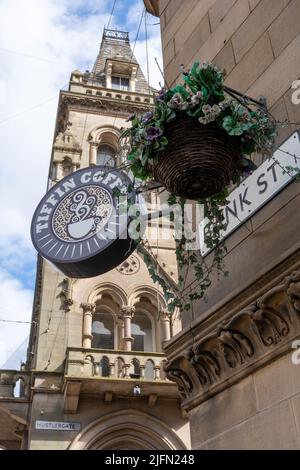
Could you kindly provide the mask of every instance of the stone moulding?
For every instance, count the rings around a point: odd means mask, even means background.
[[[83,109],[87,112],[96,112],[110,115],[115,113],[122,117],[127,118],[129,114],[147,112],[151,107],[151,103],[128,102],[124,100],[119,100],[105,97],[89,96],[81,94],[76,94],[68,92],[62,92],[60,96],[58,115],[60,117],[57,124],[56,135],[57,136],[59,132],[64,132],[68,122],[68,114],[69,108]]]
[[[213,332],[195,341],[193,345],[180,353],[175,358],[170,358],[165,367],[167,377],[177,383],[182,400],[182,407],[187,411],[246,376],[273,359],[287,352],[291,347],[292,340],[300,336],[300,268],[283,279],[282,283],[274,287],[254,302],[217,326]]]

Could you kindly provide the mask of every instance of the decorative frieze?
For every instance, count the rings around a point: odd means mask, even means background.
[[[81,108],[88,112],[96,111],[102,114],[107,114],[111,115],[113,113],[117,114],[118,116],[127,118],[129,114],[138,113],[143,113],[149,110],[151,103],[143,103],[135,101],[124,100],[116,99],[111,97],[95,96],[94,95],[90,96],[64,92],[61,96],[59,107],[59,112],[60,120],[58,123],[57,133],[66,131],[68,123],[68,108],[71,107]]]
[[[281,284],[275,287],[247,307],[243,309],[228,320],[224,321],[203,337],[196,339],[192,347],[170,358],[165,367],[168,378],[176,382],[183,401],[182,405],[187,410],[237,381],[289,349],[293,339],[300,335],[300,269],[285,278]]]

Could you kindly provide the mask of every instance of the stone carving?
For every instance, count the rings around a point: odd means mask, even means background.
[[[165,366],[168,378],[176,382],[183,400],[183,406],[187,409],[189,400],[197,395],[197,400],[202,401],[207,398],[207,394],[213,395],[223,387],[228,387],[228,382],[233,383],[237,380],[236,371],[241,376],[246,375],[255,368],[257,363],[261,364],[271,360],[276,356],[279,346],[281,354],[284,348],[289,349],[291,340],[300,335],[300,269],[284,279],[282,284],[276,286],[256,301],[230,318],[222,321],[220,325],[213,325],[210,333],[197,340],[192,348],[181,352],[179,357],[175,353]],[[198,381],[200,389],[196,383],[192,376]],[[181,360],[184,355],[185,360]]]
[[[252,305],[252,312],[250,316],[256,327],[256,331],[259,337],[265,346],[269,346],[273,344],[276,344],[281,341],[281,338],[286,336],[289,332],[289,327],[288,323],[281,314],[274,309],[269,307],[269,308],[262,304],[261,303],[261,307],[258,301],[257,304]]]
[[[145,112],[149,110],[149,103],[144,104],[137,102],[131,103],[112,98],[108,98],[97,96],[74,96],[63,94],[61,100],[58,112],[58,115],[62,117],[58,120],[57,132],[65,132],[68,122],[68,106],[77,106],[97,110],[104,114],[118,113],[121,116],[127,118],[129,114]]]
[[[189,377],[183,370],[179,369],[171,369],[167,371],[166,375],[169,380],[174,381],[177,383],[178,389],[180,394],[182,398],[186,398],[191,394],[193,390],[193,386],[192,382]]]
[[[221,330],[218,337],[220,349],[229,367],[234,368],[238,365],[242,365],[246,362],[248,358],[254,354],[254,349],[252,344],[246,336],[242,333],[237,331],[231,330]]]
[[[135,255],[131,255],[130,257],[119,266],[116,268],[119,273],[126,275],[130,275],[134,274],[138,272],[140,268],[140,263],[138,259]]]
[[[134,315],[135,311],[135,307],[133,306],[122,306],[120,310],[121,318],[123,318],[128,317],[132,319]]]
[[[95,312],[96,306],[94,303],[81,303],[80,307],[82,308],[84,313],[89,312],[91,312],[93,314]]]
[[[292,274],[285,279],[285,285],[287,294],[294,309],[298,312],[300,312],[300,271],[294,271]]]
[[[61,284],[62,289],[60,293],[61,300],[62,304],[62,309],[64,309],[66,313],[70,311],[70,307],[73,305],[72,292],[72,283],[71,279],[67,278],[64,278]]]
[[[191,359],[191,363],[192,363],[197,373],[201,385],[209,385],[213,383],[217,379],[220,374],[221,367],[213,352],[207,351],[197,351]]]

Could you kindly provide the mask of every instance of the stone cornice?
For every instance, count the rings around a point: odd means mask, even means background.
[[[292,341],[300,335],[300,267],[283,278],[279,283],[253,302],[214,327],[201,336],[196,335],[188,347],[170,355],[166,367],[167,377],[177,383],[182,399],[182,405],[187,411],[251,373],[274,359],[290,350]]]
[[[149,110],[152,106],[150,103],[146,103],[134,102],[112,98],[83,95],[79,93],[62,91],[60,95],[58,110],[58,117],[56,129],[56,135],[60,132],[64,132],[68,122],[68,118],[69,110],[72,109],[82,110],[86,113],[98,113],[104,115],[116,115],[116,117],[127,118],[129,114],[138,113],[143,113]]]
[[[206,311],[202,311],[201,315],[197,315],[196,319],[191,322],[188,327],[184,329],[168,342],[164,349],[168,357],[172,357],[187,348],[190,343],[201,338],[215,329],[220,322],[228,320],[242,309],[246,307],[275,286],[281,283],[282,279],[290,274],[292,271],[300,269],[300,241],[292,250],[284,253],[284,260],[274,257],[274,264],[266,266],[265,272],[257,273],[257,277],[254,283],[250,284],[247,288],[241,291],[240,287],[227,298],[223,298],[222,302],[215,305]]]
[[[96,110],[102,113],[107,113],[111,114],[113,112],[119,113],[127,116],[128,114],[136,112],[142,112],[147,111],[151,107],[151,103],[144,104],[146,103],[131,102],[129,101],[111,98],[92,96],[83,95],[78,93],[70,92],[63,92],[61,96],[60,107],[62,107],[65,105],[72,107],[88,108],[88,111],[92,112]]]

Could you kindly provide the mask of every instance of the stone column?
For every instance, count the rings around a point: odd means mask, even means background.
[[[83,336],[82,347],[85,348],[91,348],[92,336],[92,316],[95,311],[96,305],[94,304],[87,303],[83,303],[82,302],[81,307],[83,310]]]
[[[170,315],[168,311],[166,310],[162,310],[161,309],[160,314],[162,329],[162,342],[167,341],[171,339],[170,317]]]
[[[145,365],[140,365],[140,378],[143,379],[145,378]]]
[[[157,364],[154,368],[154,380],[159,380],[160,378],[160,366],[157,366]]]
[[[91,142],[90,145],[90,165],[93,166],[97,165],[97,159],[98,143],[94,142]]]
[[[121,309],[121,315],[124,322],[124,338],[123,336],[124,349],[127,351],[131,351],[132,347],[133,338],[131,336],[131,321],[134,315],[135,311],[135,307],[127,306],[123,306]]]
[[[56,162],[56,180],[61,180],[63,177],[63,167],[62,162]]]
[[[113,377],[115,376],[115,363],[113,362],[112,361],[109,365],[109,371],[110,375],[108,376]]]
[[[122,314],[121,313],[117,316],[118,328],[118,349],[123,349],[124,347],[124,341],[125,333],[124,326],[124,322]]]

